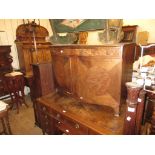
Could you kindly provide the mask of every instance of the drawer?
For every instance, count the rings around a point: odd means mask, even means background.
[[[73,135],[87,135],[88,133],[88,128],[76,122],[68,120],[67,118],[63,118],[61,117],[60,121],[56,120],[55,123],[56,128],[57,128],[63,132],[63,133]]]
[[[54,132],[54,128],[53,123],[54,125],[53,120],[53,119],[49,116],[45,114],[42,114],[41,117],[41,127],[44,132],[48,134],[53,134]]]
[[[91,135],[101,135],[101,134],[93,130],[89,129],[88,134]]]
[[[39,104],[39,108],[41,112],[46,113],[48,112],[48,109],[45,105]]]

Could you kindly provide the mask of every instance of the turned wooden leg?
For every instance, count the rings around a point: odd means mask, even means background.
[[[6,124],[8,129],[8,134],[11,135],[12,135],[11,127],[10,126],[8,113],[6,117],[5,116],[6,120]]]
[[[144,97],[145,95],[142,89],[142,87],[137,86],[130,82],[128,82],[127,84],[126,82],[127,90],[127,101],[126,99],[127,104],[126,115],[124,122],[124,129],[123,133],[126,135],[131,135],[140,134],[140,130],[142,118],[142,114],[144,105]]]
[[[1,118],[3,129],[3,131],[6,135],[7,133],[7,132],[5,124],[4,118]]]
[[[151,135],[155,135],[155,105],[153,108],[153,113],[151,121],[151,126],[150,133]]]

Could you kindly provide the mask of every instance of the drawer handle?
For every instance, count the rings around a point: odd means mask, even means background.
[[[69,130],[68,129],[64,130],[68,133],[69,133]]]
[[[79,124],[75,124],[75,128],[78,129],[80,128]]]
[[[82,100],[83,98],[81,95],[80,99]]]
[[[60,114],[57,114],[56,117],[59,118],[60,118]]]
[[[43,107],[43,111],[46,111],[46,107]]]
[[[47,118],[47,115],[45,115],[45,118]]]
[[[48,122],[46,122],[46,125],[48,125]]]
[[[61,50],[60,53],[63,53],[63,50]]]

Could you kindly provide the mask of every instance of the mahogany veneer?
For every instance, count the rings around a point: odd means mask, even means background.
[[[113,134],[111,135],[118,134],[123,134],[123,126],[125,114],[125,106],[124,104],[121,108],[121,113],[120,117],[115,117],[112,112],[112,109],[108,107],[104,107],[100,105],[89,104],[83,103],[77,100],[66,95],[61,94],[57,92],[53,92],[55,93],[52,93],[37,99],[37,108],[39,115],[39,120],[44,134],[61,134],[63,133],[73,135],[86,135],[91,134],[89,135],[100,134]]]
[[[123,101],[126,97],[126,93],[125,82],[131,81],[132,73],[132,65],[134,61],[134,57],[135,45],[134,43],[130,43],[122,44],[116,44],[94,45],[53,45],[52,50],[53,70],[57,88],[65,93],[69,94],[75,98],[82,101],[86,103],[104,105],[112,107],[115,111],[115,115],[119,115],[120,106]]]

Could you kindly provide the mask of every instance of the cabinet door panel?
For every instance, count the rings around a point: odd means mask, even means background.
[[[53,57],[53,69],[55,77],[56,83],[58,86],[60,88],[65,91],[70,93],[72,92],[71,89],[72,89],[71,86],[71,80],[72,82],[71,73],[71,58],[67,56],[63,56],[55,55]]]
[[[110,106],[116,110],[114,111],[118,111],[118,108],[120,103],[120,99],[121,73],[121,63],[120,59],[106,59],[101,56],[96,56],[90,57],[84,56],[86,57],[78,57],[77,66],[77,75],[76,92],[78,97],[88,103],[96,103],[98,104]]]

